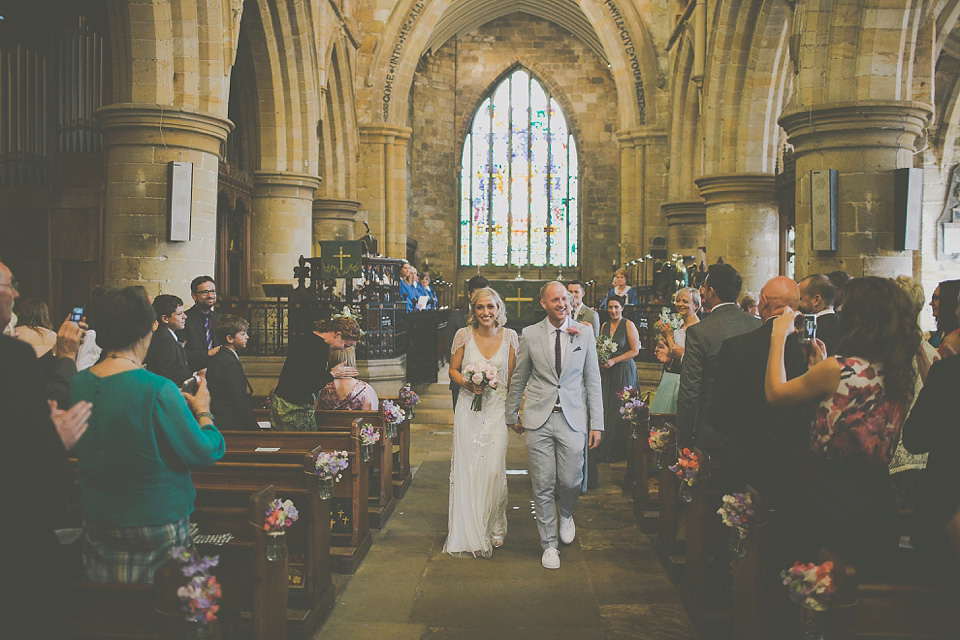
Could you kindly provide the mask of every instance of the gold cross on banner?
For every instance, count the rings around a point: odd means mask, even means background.
[[[343,259],[351,257],[351,254],[343,254],[342,244],[339,248],[339,253],[331,257],[339,259],[339,267],[342,271],[343,267]]]
[[[520,287],[517,287],[517,292],[516,297],[511,298],[509,297],[504,299],[504,302],[516,302],[518,307],[517,312],[517,317],[521,316],[521,303],[525,301],[533,302],[533,298],[531,297],[525,298],[521,297],[521,292]]]

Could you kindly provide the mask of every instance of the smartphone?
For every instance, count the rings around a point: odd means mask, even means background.
[[[181,390],[187,393],[192,394],[196,394],[199,388],[200,380],[198,373],[194,372],[190,377],[181,384]]]
[[[84,308],[79,306],[73,308],[68,319],[72,322],[76,324],[80,322],[83,316]]]
[[[807,341],[812,341],[816,336],[816,330],[817,326],[816,319],[816,315],[812,314],[804,314],[796,317],[795,322],[795,327],[802,340]]]

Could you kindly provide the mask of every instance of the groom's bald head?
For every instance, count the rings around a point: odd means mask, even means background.
[[[562,283],[556,280],[548,282],[541,287],[540,293],[540,297],[541,301],[548,299],[549,291],[554,286],[558,287],[566,291],[566,289]]]

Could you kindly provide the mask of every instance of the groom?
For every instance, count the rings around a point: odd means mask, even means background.
[[[602,395],[595,337],[590,329],[569,319],[568,292],[560,282],[551,281],[541,289],[540,303],[547,313],[546,319],[523,330],[519,352],[506,403],[506,424],[517,433],[525,432],[538,528],[543,550],[542,565],[548,569],[559,569],[557,510],[559,510],[559,541],[569,545],[576,535],[572,514],[580,493],[583,476],[585,444],[592,450],[600,443],[603,429]],[[518,411],[525,390],[524,411],[526,426],[520,421]]]

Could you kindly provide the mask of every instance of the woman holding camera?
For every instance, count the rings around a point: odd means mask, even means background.
[[[75,375],[70,382],[70,404],[86,400],[94,405],[87,430],[76,443],[83,525],[82,557],[88,580],[96,582],[152,583],[155,570],[170,558],[171,548],[189,545],[188,520],[196,496],[189,470],[209,466],[224,456],[224,439],[213,423],[204,371],[200,374],[198,390],[193,394],[180,391],[172,381],[143,369],[143,361],[151,341],[156,315],[144,294],[133,287],[108,291],[102,298],[97,319],[98,343],[106,353],[105,360]]]
[[[922,336],[911,303],[905,293],[890,279],[863,276],[845,284],[845,303],[840,314],[837,355],[827,358],[821,341],[815,341],[817,362],[803,375],[787,381],[783,358],[785,338],[796,331],[795,319],[801,314],[788,308],[774,321],[766,378],[766,398],[772,406],[810,405],[813,410],[809,451],[795,472],[785,499],[784,529],[796,538],[794,545],[801,559],[814,559],[819,548],[827,548],[853,564],[862,575],[884,566],[899,544],[898,515],[887,468],[899,440],[899,436],[914,389],[914,360]]]

